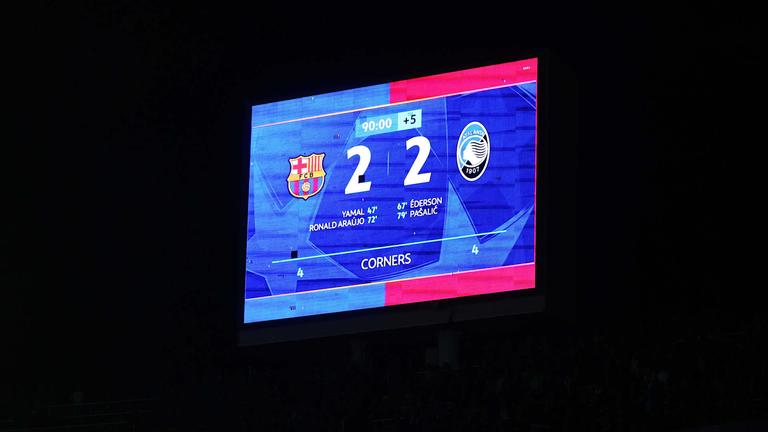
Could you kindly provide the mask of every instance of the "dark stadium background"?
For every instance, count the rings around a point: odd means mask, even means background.
[[[702,2],[673,8],[645,4],[623,9],[584,5],[497,9],[472,5],[476,11],[403,11],[404,4],[379,5],[379,21],[363,10],[297,12],[306,6],[222,8],[125,2],[50,3],[9,15],[7,59],[10,123],[23,133],[5,145],[21,148],[21,159],[8,158],[3,234],[3,367],[0,430],[56,430],[281,430],[686,430],[711,425],[743,425],[765,419],[768,408],[765,313],[757,299],[762,282],[750,278],[759,217],[752,207],[764,195],[750,192],[762,143],[761,70],[764,31],[755,13],[726,2]],[[540,314],[245,348],[236,348],[241,290],[241,175],[247,102],[271,101],[524,58],[543,49],[549,56],[548,170],[546,231],[547,308]]]

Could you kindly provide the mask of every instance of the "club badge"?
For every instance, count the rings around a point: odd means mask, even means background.
[[[323,167],[323,161],[326,153],[314,154],[307,156],[300,155],[294,158],[289,158],[290,172],[287,180],[289,193],[294,197],[301,198],[305,200],[315,195],[321,191],[324,185],[324,180],[326,173]]]
[[[481,177],[485,171],[489,162],[490,150],[490,142],[487,130],[481,123],[474,121],[465,126],[463,130],[459,136],[456,155],[458,168],[464,178],[469,181],[475,181]]]

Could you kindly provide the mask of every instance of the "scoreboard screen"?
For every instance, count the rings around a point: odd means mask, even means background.
[[[244,323],[251,323],[535,288],[535,245],[537,118],[537,59],[530,59],[253,106],[251,124]]]

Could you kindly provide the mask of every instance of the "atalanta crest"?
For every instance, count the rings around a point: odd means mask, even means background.
[[[323,167],[323,161],[326,153],[314,154],[307,156],[298,156],[294,158],[289,158],[290,172],[287,180],[289,193],[294,197],[306,200],[320,192],[324,184],[324,178],[326,174]]]
[[[461,174],[467,181],[476,181],[482,176],[486,169],[488,164],[490,153],[490,141],[487,129],[480,122],[474,121],[465,126],[462,132],[459,136],[457,147],[457,164]]]

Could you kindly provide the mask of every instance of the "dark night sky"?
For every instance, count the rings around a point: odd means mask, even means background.
[[[550,81],[548,228],[549,314],[570,320],[631,321],[633,316],[652,314],[694,316],[711,309],[724,321],[749,304],[747,290],[734,280],[740,273],[736,229],[750,224],[742,205],[750,173],[744,159],[758,143],[750,129],[759,118],[754,88],[763,30],[743,11],[712,2],[689,9],[606,10],[596,7],[515,13],[535,18],[478,22],[479,31],[463,34],[453,20],[403,17],[420,28],[378,34],[377,26],[340,16],[312,23],[292,17],[287,10],[182,10],[176,7],[128,2],[93,3],[77,6],[53,4],[23,16],[13,54],[19,56],[17,111],[25,114],[24,173],[9,182],[25,212],[6,225],[12,244],[8,283],[20,295],[11,308],[11,358],[35,371],[17,375],[23,388],[47,385],[64,395],[76,388],[93,388],[116,397],[155,392],[176,373],[215,367],[233,352],[240,294],[239,249],[243,247],[240,206],[248,102],[271,101],[517,59],[544,47],[551,53]]]

